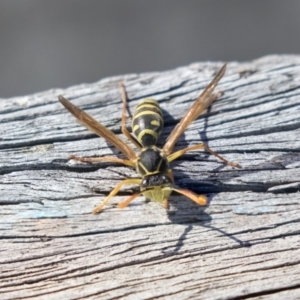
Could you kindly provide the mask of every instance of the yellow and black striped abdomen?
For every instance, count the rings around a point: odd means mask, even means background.
[[[163,128],[163,116],[161,110],[157,101],[153,99],[145,99],[137,106],[133,116],[132,127],[133,132],[140,143],[143,147],[149,147],[157,144],[157,142]]]

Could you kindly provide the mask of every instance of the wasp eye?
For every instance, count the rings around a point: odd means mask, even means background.
[[[164,183],[169,183],[170,181],[168,177],[164,175],[162,175],[162,179]]]
[[[149,185],[149,179],[148,178],[144,178],[142,182],[142,186],[146,186]]]

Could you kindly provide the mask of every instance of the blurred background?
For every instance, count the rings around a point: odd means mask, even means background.
[[[216,60],[227,61],[242,61],[251,60],[268,54],[293,53],[300,53],[300,1],[296,0],[178,0],[84,0],[0,0],[0,98],[30,94],[52,88],[69,86],[85,82],[93,82],[108,76],[129,73],[156,71],[170,69],[198,61]]]

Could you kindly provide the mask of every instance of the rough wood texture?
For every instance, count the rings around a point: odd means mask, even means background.
[[[92,215],[91,211],[118,182],[125,177],[135,176],[134,170],[115,164],[81,164],[66,160],[70,153],[84,156],[118,154],[106,141],[95,136],[79,125],[57,100],[57,95],[62,94],[103,122],[108,127],[120,135],[121,101],[117,84],[120,80],[125,82],[130,100],[129,105],[131,111],[143,98],[151,96],[158,100],[164,110],[166,126],[162,142],[187,108],[211,79],[223,63],[197,63],[166,72],[137,74],[107,78],[95,83],[48,91],[27,96],[0,100],[1,122],[0,162],[1,166],[0,188],[1,220],[0,294],[2,299],[192,299],[300,299],[300,192],[300,56],[270,56],[245,63],[230,62],[225,75],[217,89],[223,91],[223,96],[213,104],[208,111],[192,124],[178,143],[178,148],[206,140],[211,148],[243,166],[240,170],[233,169],[203,152],[190,153],[173,163],[176,184],[208,195],[210,202],[207,207],[200,207],[183,197],[173,195],[169,212],[157,203],[146,203],[142,196],[124,210],[117,209],[116,204],[132,191],[125,188],[120,195],[114,198],[100,215]]]

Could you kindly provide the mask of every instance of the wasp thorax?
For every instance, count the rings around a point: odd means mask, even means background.
[[[155,147],[145,149],[140,153],[139,158],[137,164],[137,171],[140,175],[144,176],[151,175],[151,173],[165,173],[167,172],[169,168],[169,164],[166,157],[164,157],[159,149]]]

